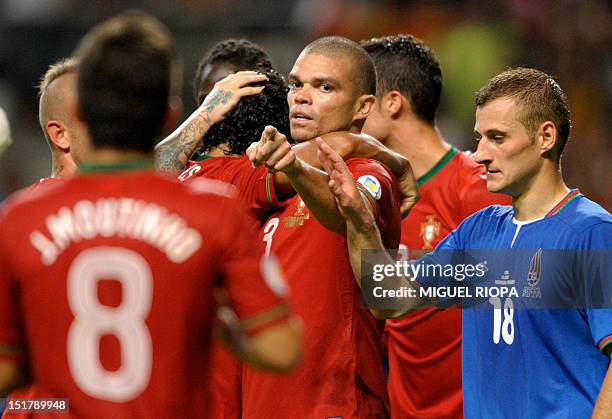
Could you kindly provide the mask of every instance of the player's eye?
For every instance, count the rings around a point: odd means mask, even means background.
[[[328,84],[321,84],[321,90],[325,92],[331,92],[333,90],[333,86],[332,86]]]
[[[292,89],[301,88],[303,84],[298,81],[290,81],[288,84],[289,89]]]

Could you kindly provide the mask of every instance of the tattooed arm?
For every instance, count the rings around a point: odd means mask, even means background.
[[[157,145],[155,149],[156,159],[156,165],[158,169],[173,172],[179,172],[185,167],[190,157],[197,148],[201,140],[212,124],[207,110],[203,107],[204,103],[171,134]]]
[[[166,171],[177,172],[184,168],[192,154],[198,147],[203,137],[212,125],[221,121],[237,104],[242,97],[257,94],[263,90],[265,86],[250,86],[251,83],[266,81],[266,76],[252,71],[242,71],[228,76],[215,84],[214,88],[195,112],[171,134],[157,145],[155,149],[156,155],[156,165],[158,169]]]

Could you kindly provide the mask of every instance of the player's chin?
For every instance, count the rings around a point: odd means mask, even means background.
[[[307,141],[312,139],[318,136],[318,133],[316,129],[308,128],[301,126],[297,126],[292,123],[290,127],[291,131],[291,136],[294,141],[298,143]]]
[[[487,190],[490,192],[495,193],[504,193],[505,189],[506,189],[504,183],[503,183],[498,180],[492,180],[488,179],[486,183]]]

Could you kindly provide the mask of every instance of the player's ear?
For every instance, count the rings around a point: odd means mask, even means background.
[[[179,96],[170,96],[168,106],[164,119],[162,123],[162,132],[166,132],[171,130],[175,128],[182,114],[183,109],[183,105],[182,101]]]
[[[540,140],[540,150],[541,154],[547,156],[551,154],[557,142],[558,138],[558,133],[555,124],[551,121],[546,121],[540,125],[536,138]]]
[[[403,96],[399,91],[393,90],[388,92],[383,96],[381,106],[392,118],[398,117],[404,106]]]
[[[376,103],[376,99],[374,95],[369,94],[365,94],[360,96],[356,102],[355,107],[355,111],[353,117],[353,121],[364,120],[371,114],[375,107]]]
[[[48,139],[57,147],[63,151],[68,151],[70,147],[70,142],[65,125],[61,121],[57,120],[50,120],[46,122],[45,128]]]

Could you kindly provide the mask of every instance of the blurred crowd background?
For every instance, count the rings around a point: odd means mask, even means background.
[[[49,64],[69,55],[88,28],[109,16],[130,8],[140,8],[153,13],[169,26],[175,37],[184,65],[184,117],[196,108],[191,89],[196,66],[203,53],[216,42],[231,37],[243,37],[258,43],[268,51],[278,69],[286,74],[302,48],[313,39],[328,34],[342,35],[357,40],[398,33],[410,33],[421,38],[435,49],[441,63],[444,81],[443,98],[437,121],[445,138],[462,149],[473,149],[474,94],[488,78],[511,66],[533,66],[555,76],[568,96],[572,113],[573,130],[564,156],[562,168],[570,187],[578,187],[587,195],[612,211],[612,142],[609,136],[611,125],[612,79],[611,16],[610,3],[605,0],[446,0],[418,1],[382,0],[57,0],[0,0],[0,106],[6,110],[12,127],[13,144],[0,160],[0,199],[50,173],[50,154],[38,124],[36,85]]]

